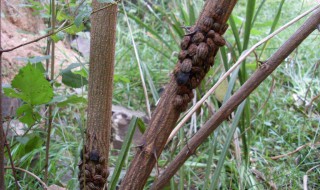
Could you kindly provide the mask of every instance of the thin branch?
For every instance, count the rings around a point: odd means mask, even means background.
[[[298,21],[313,11],[320,7],[320,3],[309,10],[298,16],[266,37],[257,43],[248,50],[244,51],[244,52],[239,58],[237,62],[222,76],[208,92],[204,95],[186,115],[179,123],[172,132],[167,142],[167,143],[172,140],[172,139],[184,124],[189,120],[192,115],[203,103],[210,95],[214,93],[214,92],[221,83],[245,60],[246,56],[247,57],[257,48],[261,45],[269,40],[279,33]]]
[[[26,173],[27,174],[33,177],[42,185],[44,189],[48,189],[48,187],[38,176],[31,172],[21,168],[17,167],[15,167],[15,169]],[[4,168],[7,169],[12,169],[12,167],[5,166]]]
[[[11,154],[11,150],[9,144],[7,140],[6,134],[4,132],[4,140],[6,148],[7,149],[10,162],[12,169],[13,176],[15,181],[16,186],[17,187],[15,188],[19,190],[21,188],[18,181],[16,174],[16,172],[13,159]],[[8,124],[7,128],[9,129],[10,124],[10,120],[7,122]]]
[[[19,45],[12,48],[2,50],[4,49],[0,48],[0,53],[9,52],[24,46],[31,44],[35,42],[37,42],[45,38],[50,37],[50,36],[55,34],[68,28],[74,25],[74,22],[66,26],[56,30],[47,34],[30,41],[29,42],[23,43]],[[109,7],[113,5],[118,3],[119,1],[119,0],[112,3],[110,3],[102,8],[91,12],[91,15],[96,13]],[[87,22],[90,19],[85,19],[87,20],[83,20],[82,24],[83,23]]]
[[[270,159],[275,160],[289,156],[298,152],[306,147],[320,145],[320,142],[315,142],[317,143],[308,143],[297,148],[293,151],[291,152],[289,152],[285,154],[276,156],[270,157]]]
[[[53,105],[49,105],[48,118],[47,122],[48,126],[47,133],[46,145],[45,164],[45,170],[44,179],[45,183],[48,183],[48,173],[49,163],[49,159],[50,151],[49,153],[50,148],[51,132],[52,128],[53,116]],[[52,81],[54,80],[54,76],[55,56],[55,42],[53,41],[51,41],[51,68],[50,73],[51,71],[50,80]],[[56,14],[55,16],[56,10],[56,2],[55,0],[51,0],[51,24],[52,34],[54,31],[54,29],[56,25]],[[51,85],[53,89],[53,82],[52,82]]]
[[[318,9],[280,48],[263,64],[259,68],[240,88],[234,95],[230,97],[230,98],[204,125],[191,139],[188,144],[188,147],[184,147],[177,156],[168,166],[162,173],[158,179],[153,185],[151,189],[160,189],[169,182],[170,178],[174,175],[183,164],[196,150],[202,143],[223,121],[227,119],[229,115],[233,112],[240,103],[244,100],[277,68],[287,56],[295,50],[302,42],[306,38],[316,29],[316,27],[320,22],[320,9]]]
[[[3,165],[4,167],[4,145],[5,143],[4,134],[2,114],[2,52],[0,51],[0,189],[5,189],[5,185],[4,170]],[[0,19],[0,50],[3,50],[2,49],[2,40],[1,35],[2,37],[2,19]],[[0,0],[0,16],[2,12],[2,3]]]

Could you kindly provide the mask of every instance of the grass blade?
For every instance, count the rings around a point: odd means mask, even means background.
[[[239,54],[240,55],[241,55],[242,49],[241,43],[240,41],[239,32],[234,19],[233,15],[231,14],[230,18],[229,19],[229,23],[233,33],[233,37],[234,36],[237,47]]]
[[[111,190],[115,190],[116,188],[119,177],[127,155],[128,154],[132,139],[136,128],[136,124],[139,119],[138,118],[134,116],[135,117],[132,117],[129,127],[128,133],[127,133],[122,146],[120,153],[118,157],[119,158],[116,164],[116,166],[112,176],[111,181],[109,186]]]
[[[246,100],[240,104],[237,110],[230,130],[228,133],[228,135],[224,146],[218,162],[217,167],[211,180],[212,182],[209,189],[211,190],[216,189],[216,185],[218,181],[221,171],[222,167],[223,167],[226,155],[230,145],[232,139],[243,111],[244,107],[246,103]]]
[[[271,35],[272,31],[273,33],[277,25],[280,18],[281,13],[283,5],[285,1],[286,0],[282,0],[279,6],[277,13],[270,29],[269,35],[270,33]],[[261,56],[269,43],[269,41],[267,41],[263,46],[259,57],[261,57]]]

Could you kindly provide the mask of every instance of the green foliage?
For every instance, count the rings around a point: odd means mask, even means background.
[[[4,92],[6,96],[14,98],[18,98],[24,101],[25,103],[17,109],[17,115],[21,122],[31,126],[41,119],[40,114],[35,110],[35,106],[44,104],[49,102],[53,97],[53,90],[49,82],[45,78],[43,74],[43,69],[42,65],[37,64],[33,65],[28,63],[25,67],[21,68],[19,72],[12,81],[12,88],[4,88]]]
[[[4,89],[6,95],[10,97],[23,99],[23,101],[32,106],[37,105],[44,104],[50,101],[53,97],[53,92],[52,88],[50,84],[45,78],[42,72],[38,69],[33,66],[29,63],[25,67],[21,68],[18,75],[16,75],[12,82],[12,87],[14,88],[8,88]]]
[[[142,120],[135,117],[133,117],[130,123],[128,132],[127,133],[122,146],[119,156],[120,159],[118,159],[115,169],[111,178],[110,186],[108,187],[112,190],[115,190],[120,176],[121,171],[127,156],[131,143],[136,127],[138,120],[143,123],[143,121],[140,121]]]
[[[82,65],[83,64],[76,63],[74,63],[70,65],[65,69],[61,72],[62,78],[62,82],[66,85],[75,88],[79,88],[87,84],[88,84],[88,80],[84,77],[83,71],[77,73],[72,71],[72,69],[74,69]]]
[[[311,110],[306,111],[306,105],[320,93],[319,73],[318,51],[319,38],[312,36],[305,41],[298,50],[287,58],[284,62],[250,97],[247,101],[250,107],[244,107],[246,121],[237,125],[240,111],[229,121],[225,121],[197,151],[171,181],[167,189],[206,189],[210,187],[218,189],[271,189],[271,181],[280,189],[301,189],[303,176],[308,174],[308,184],[310,189],[319,189],[318,179],[320,175],[318,145],[306,147],[295,154],[276,160],[270,157],[288,153],[303,145],[319,142],[320,126],[318,120],[320,109],[319,99],[313,102]],[[49,172],[51,173],[49,184],[63,184],[69,189],[78,189],[77,165],[85,131],[88,75],[87,66],[79,61],[62,70],[59,74],[62,78],[62,85],[58,80],[52,81],[56,88],[54,92],[41,88],[42,83],[46,83],[46,88],[51,84],[43,78],[44,69],[41,62],[47,60],[51,56],[20,58],[29,63],[12,85],[12,89],[4,89],[6,95],[20,98],[26,103],[17,110],[17,117],[29,127],[24,129],[28,134],[11,139],[12,154],[17,165],[33,172],[42,178],[45,154],[44,148],[45,128],[38,121],[46,117],[38,110],[42,104],[57,105],[53,111],[53,129],[51,139]],[[134,3],[126,1],[124,7],[119,6],[114,83],[114,93],[113,102],[138,110],[145,110],[145,99],[142,88],[137,59],[140,59],[144,76],[148,83],[149,97],[157,97],[157,91],[166,83],[177,60],[176,54],[179,50],[179,41],[186,31],[180,26],[189,26],[194,24],[204,1],[178,0],[171,1],[159,0],[148,2],[139,0]],[[245,50],[276,29],[310,7],[309,3],[298,3],[282,0],[271,1],[259,0],[238,1],[229,22],[230,27],[224,36],[229,43],[228,47],[220,48],[215,64],[206,77],[201,87],[197,89],[197,100],[218,80],[221,74],[232,65]],[[64,39],[68,36],[90,28],[88,21],[92,11],[89,3],[76,0],[69,1],[57,1],[57,24],[74,23],[71,27],[51,37],[55,42]],[[301,22],[255,50],[259,60],[254,55],[250,55],[239,71],[239,67],[228,79],[228,87],[223,103],[227,100],[232,94],[258,67],[257,61],[265,60],[291,35]],[[207,102],[168,146],[158,160],[159,166],[164,167],[172,160],[179,150],[212,113],[210,112],[219,108],[220,103],[215,96],[211,96]],[[141,120],[135,120],[135,126],[130,128],[120,156],[110,155],[110,165],[116,168],[112,178],[112,185],[119,181],[119,172],[127,167],[135,152],[130,149],[130,139],[137,124],[142,133],[146,128]],[[31,0],[22,6],[29,7],[45,19],[49,18],[50,13],[48,4]],[[20,184],[30,189],[41,189],[40,185],[35,183],[33,178],[21,175]],[[7,172],[8,189],[14,189],[13,176]],[[151,175],[145,188],[148,189],[155,178]],[[263,174],[264,181],[255,174],[255,170]],[[124,14],[124,8],[128,14],[129,24]],[[77,91],[73,88],[81,88],[82,92]],[[132,29],[132,34],[128,29],[128,24]],[[155,106],[157,98],[151,103]],[[70,180],[64,181],[66,175]],[[136,53],[132,45],[137,48]],[[107,3],[114,1],[103,1]]]

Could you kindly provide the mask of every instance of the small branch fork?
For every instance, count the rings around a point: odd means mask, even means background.
[[[8,49],[4,49],[0,48],[0,53],[10,52],[21,47],[37,42],[43,39],[51,36],[58,33],[59,32],[65,30],[70,27],[74,25],[74,23],[68,24],[70,25],[62,26],[68,22],[63,22],[65,23],[56,30],[47,34],[37,38],[28,42],[23,43],[19,45]],[[92,15],[111,6],[120,2],[120,0],[117,0],[116,2],[110,3],[103,7],[97,10],[92,11],[91,15]],[[87,20],[84,20],[83,23],[87,22]]]
[[[251,94],[251,92],[257,88],[281,63],[294,49],[300,45],[302,41],[306,38],[315,30],[317,26],[320,22],[320,9],[318,8],[314,14],[308,19],[305,22],[278,50],[253,74],[233,96],[219,109],[189,141],[189,145],[184,147],[177,156],[167,167],[162,173],[159,177],[157,181],[151,186],[151,190],[160,189],[168,183],[171,178],[191,155],[190,152],[194,152],[207,137],[235,110],[237,106]]]

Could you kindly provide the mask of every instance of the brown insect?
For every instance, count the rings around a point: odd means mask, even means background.
[[[207,57],[208,53],[208,45],[206,43],[202,42],[202,44],[201,42],[197,48],[197,54],[201,59],[205,59]]]
[[[212,55],[208,56],[207,63],[211,66],[215,65],[214,64],[214,57],[215,56]]]
[[[199,83],[198,82],[196,78],[194,77],[193,76],[190,80],[190,87],[193,89],[197,87]]]
[[[214,38],[215,34],[215,31],[214,30],[210,30],[207,34],[207,37],[210,38]]]
[[[228,24],[224,24],[222,28],[221,26],[220,34],[224,34],[228,28]]]
[[[203,25],[208,26],[206,27],[212,28],[214,23],[214,19],[210,17],[205,17],[203,20]]]
[[[220,35],[217,33],[215,33],[215,36],[213,40],[216,45],[221,46],[225,45],[226,43],[225,39]]]
[[[100,184],[104,184],[105,180],[101,175],[96,175],[93,177],[94,183],[102,185]]]
[[[203,34],[204,33],[198,32],[193,36],[191,42],[192,40],[192,43],[198,44],[204,41],[205,38]]]
[[[180,61],[184,60],[187,56],[188,55],[188,51],[186,50],[181,50],[178,56],[178,58]]]
[[[212,38],[207,38],[206,42],[210,49],[210,51],[213,51],[216,46]]]
[[[97,173],[101,173],[101,172],[103,168],[104,167],[100,164],[97,164],[95,167]]]
[[[212,28],[214,28],[212,29],[216,32],[220,32],[221,26],[222,25],[218,23],[214,23]]]
[[[184,36],[181,43],[181,48],[182,50],[186,50],[188,48],[190,40],[191,40],[191,37],[189,36]]]
[[[187,73],[185,72],[190,72],[190,71],[192,67],[192,60],[187,58],[188,59],[184,59],[180,66],[181,67],[181,71]]]
[[[175,107],[179,107],[183,105],[183,100],[182,96],[178,95],[177,95],[174,100],[174,105]]]
[[[182,98],[183,98],[183,102],[185,103],[189,103],[191,100],[189,96],[187,95],[189,94],[184,94]]]
[[[188,52],[189,56],[194,56],[196,53],[197,49],[197,45],[195,44],[191,44],[188,49]]]
[[[203,64],[203,60],[197,55],[194,55],[192,58],[193,65],[196,66],[201,66]]]

